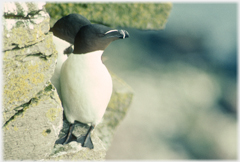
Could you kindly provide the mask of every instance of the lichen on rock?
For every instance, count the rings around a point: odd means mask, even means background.
[[[56,91],[49,81],[53,73],[57,56],[57,52],[52,41],[52,33],[48,34],[49,26],[49,15],[43,9],[44,3],[33,3],[27,2],[25,3],[11,2],[4,3],[3,32],[3,102],[3,132],[4,136],[3,143],[4,149],[3,154],[4,160],[39,160],[44,158],[50,154],[61,127],[62,123],[62,107]],[[52,110],[52,108],[56,109],[55,113],[51,115],[51,119],[48,118],[48,112]]]
[[[3,98],[4,114],[3,119],[4,117],[4,123],[15,114],[14,108],[29,101],[35,95],[42,89],[43,89],[45,84],[52,76],[55,64],[55,60],[57,56],[56,51],[52,42],[52,34],[48,34],[42,41],[29,47],[18,49],[6,51],[4,52],[3,61],[4,88],[3,92],[4,92]]]
[[[13,49],[14,48],[22,48],[36,43],[44,39],[49,30],[49,16],[46,12],[42,11],[41,11],[31,18],[26,18],[28,19],[22,18],[21,20],[18,16],[16,20],[14,17],[6,17],[8,16],[3,17],[3,32],[4,30],[3,39],[3,49],[4,51]]]
[[[56,139],[61,128],[62,122],[62,108],[60,104],[56,90],[52,87],[51,82],[47,84],[44,90],[40,91],[30,102],[22,106],[22,109],[12,118],[4,125],[3,130],[4,140],[3,138],[4,146],[4,160],[39,160],[45,158],[50,154]],[[51,110],[53,106],[57,110],[54,116],[54,120],[49,119],[46,114]],[[50,90],[46,90],[49,86],[53,88]]]

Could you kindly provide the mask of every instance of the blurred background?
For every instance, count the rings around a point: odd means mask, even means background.
[[[237,153],[237,50],[237,4],[232,3],[174,3],[165,30],[153,31],[148,31],[125,28],[130,34],[130,38],[123,41],[114,41],[105,51],[103,55],[109,59],[105,63],[108,68],[119,76],[133,88],[134,92],[134,99],[127,115],[116,131],[112,144],[107,154],[107,160],[137,160],[148,159],[152,160],[169,159],[237,159]]]
[[[127,30],[130,34],[130,38],[123,41],[113,41],[104,52],[104,63],[108,69],[117,75],[130,85],[134,91],[134,98],[126,116],[122,123],[121,122],[116,131],[111,145],[106,156],[107,160],[145,160],[178,159],[237,159],[237,53],[237,3],[173,3],[172,9],[169,16],[164,30],[141,30],[132,28],[118,27]],[[76,10],[79,13],[87,17],[108,16],[108,12],[110,7],[106,5],[96,13],[94,9],[83,4],[79,7],[74,4],[69,4],[57,6],[48,4],[47,8],[52,20],[55,14],[56,20]],[[123,22],[129,17],[117,15],[115,19],[125,18],[114,22]],[[131,17],[132,19],[127,23],[138,24],[136,17]],[[126,13],[120,8],[117,12],[120,14]],[[142,7],[139,11],[144,13],[144,4]],[[157,15],[149,15],[158,19]]]

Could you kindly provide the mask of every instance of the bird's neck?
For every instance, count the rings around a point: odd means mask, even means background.
[[[70,57],[74,58],[72,59],[77,59],[74,61],[78,61],[76,62],[81,61],[78,63],[82,62],[83,64],[83,62],[88,64],[91,65],[89,64],[94,64],[100,62],[102,63],[101,57],[103,53],[103,51],[102,50],[98,50],[98,51],[91,52],[84,54],[71,54]]]

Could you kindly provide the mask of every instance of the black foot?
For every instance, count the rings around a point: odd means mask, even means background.
[[[82,144],[82,147],[86,147],[90,149],[93,149],[94,147],[93,143],[91,139],[91,132],[94,128],[94,126],[90,126],[90,127],[86,135],[84,136],[79,137],[77,140],[77,142]]]
[[[82,136],[77,139],[77,142],[82,144],[82,147],[88,147],[89,149],[93,149],[94,147],[90,136],[84,135],[86,136]]]
[[[69,143],[73,141],[77,141],[76,135],[75,137],[72,133],[74,127],[74,123],[73,125],[72,123],[69,129],[67,134],[63,137],[59,139],[54,143],[56,144],[60,144],[64,145]]]

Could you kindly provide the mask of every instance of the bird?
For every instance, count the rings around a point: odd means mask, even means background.
[[[59,144],[66,144],[72,141],[76,141],[82,145],[82,147],[86,147],[90,149],[94,148],[91,138],[91,133],[96,126],[100,123],[104,114],[111,97],[113,85],[111,76],[108,70],[101,60],[102,55],[104,51],[111,42],[120,39],[124,39],[130,37],[129,33],[125,30],[112,29],[112,28],[99,24],[89,24],[80,28],[75,37],[74,44],[74,49],[62,66],[60,77],[60,84],[62,96],[62,102],[66,118],[70,124],[68,132],[65,136],[59,139],[54,143]],[[76,122],[78,122],[90,125],[89,129],[85,135],[78,137],[72,134]]]
[[[56,89],[61,100],[60,80],[60,73],[61,67],[63,63],[67,58],[70,53],[72,53],[73,49],[74,40],[77,33],[81,27],[91,23],[88,19],[81,15],[76,13],[72,13],[59,19],[50,29],[49,31],[53,33],[53,41],[56,47],[56,49],[58,53],[57,62],[55,67],[54,72],[50,80]]]

